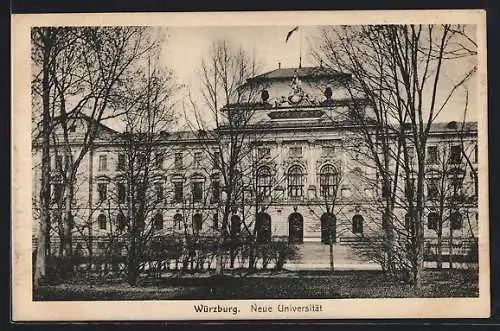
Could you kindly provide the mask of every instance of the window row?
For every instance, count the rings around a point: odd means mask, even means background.
[[[331,197],[336,196],[340,178],[337,171],[333,165],[327,164],[320,169],[320,195],[323,197]],[[305,173],[300,165],[293,165],[288,170],[286,175],[288,192],[287,193],[288,197],[293,198],[291,199],[304,197]],[[270,197],[271,195],[273,184],[273,178],[271,170],[268,166],[261,166],[257,172],[257,194],[260,199]]]
[[[200,177],[201,178],[194,178],[187,186],[184,180],[173,180],[171,188],[172,190],[172,201],[178,203],[185,202],[186,197],[186,189],[189,188],[191,195],[190,197],[192,202],[203,202],[206,197],[205,194],[205,179]],[[121,204],[126,203],[128,191],[127,185],[123,182],[119,182],[115,184],[115,192],[109,193],[109,184],[105,182],[101,182],[97,184],[98,201],[103,202],[112,199]],[[157,202],[163,201],[166,197],[166,188],[164,182],[154,182],[152,190],[148,190],[145,186],[138,184],[135,189],[136,199],[153,199]],[[212,178],[209,185],[210,191],[210,203],[218,203],[221,195],[221,187],[219,179]]]
[[[462,145],[454,145],[450,146],[448,150],[441,150],[441,154],[438,146],[428,146],[426,158],[427,164],[436,165],[441,163],[446,162],[450,164],[460,164],[466,162],[466,156],[474,163],[478,162],[478,145],[473,145],[473,149],[470,153],[462,148]]]
[[[180,213],[176,213],[172,219],[173,228],[179,230],[191,226],[194,233],[199,233],[203,228],[204,221],[201,213],[195,213],[190,218]],[[256,241],[259,243],[265,243],[270,242],[272,237],[271,216],[263,211],[257,214],[255,226],[256,228]],[[336,242],[336,219],[334,215],[330,213],[324,213],[320,219],[321,225],[321,239],[323,243],[331,243]],[[288,216],[289,230],[289,241],[293,243],[302,243],[304,227],[303,224],[303,217],[299,212],[294,212]],[[237,237],[241,234],[242,226],[241,218],[237,215],[232,215],[228,227],[224,225],[220,229],[218,214],[216,213],[211,216],[211,227],[216,230],[228,230],[227,234],[232,237]],[[117,231],[123,231],[127,229],[131,226],[123,212],[119,212],[116,216],[114,225]],[[363,234],[363,227],[364,219],[362,215],[357,214],[352,217],[352,232],[355,234]],[[164,229],[164,218],[162,213],[158,212],[151,218],[151,227],[155,230],[160,230]],[[112,225],[106,214],[102,213],[97,216],[97,221],[98,225],[101,230],[106,230]],[[143,231],[145,227],[145,221],[137,220],[136,225],[139,230]],[[189,225],[189,218],[191,222]]]
[[[140,154],[130,157],[139,167],[143,167],[147,164],[151,164],[155,169],[165,169],[164,160],[165,162],[165,157],[163,153],[154,153],[149,161],[147,160],[146,155]],[[117,156],[116,165],[116,170],[120,171],[124,171],[127,169],[127,165],[130,161],[128,155],[120,152]],[[186,168],[184,153],[182,152],[176,152],[174,155],[174,161],[173,165],[174,169],[180,170]],[[98,171],[105,171],[110,170],[107,154],[100,154],[98,157]],[[203,161],[204,157],[202,152],[194,152],[192,162],[191,167],[196,168],[201,168],[203,165]],[[213,168],[218,168],[220,163],[220,152],[212,152],[209,157],[211,160]]]
[[[196,233],[202,230],[204,222],[202,214],[198,213],[193,214],[191,217],[186,216],[180,213],[176,213],[172,219],[173,228],[179,230],[185,229],[187,227],[191,226],[192,230]],[[100,213],[97,217],[97,222],[99,229],[106,230],[113,224],[116,226],[116,230],[121,231],[128,229],[131,225],[123,212],[119,212],[116,216],[115,222],[112,223],[104,213]],[[233,236],[238,236],[241,232],[241,218],[237,215],[233,215],[230,220],[229,233]],[[151,227],[155,230],[160,230],[164,229],[164,218],[162,212],[157,212],[151,219]],[[212,229],[218,230],[220,225],[217,212],[211,216]],[[137,219],[136,224],[137,228],[141,231],[145,228],[145,221]],[[191,224],[188,223],[189,219],[191,220]]]

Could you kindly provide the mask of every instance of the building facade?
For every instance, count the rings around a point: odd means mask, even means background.
[[[154,236],[167,237],[173,234],[187,234],[214,238],[223,226],[221,218],[228,196],[224,171],[231,154],[226,144],[234,134],[247,151],[237,162],[241,177],[238,192],[233,192],[229,219],[231,231],[252,233],[257,219],[265,219],[266,228],[258,234],[275,240],[287,240],[300,246],[321,247],[331,239],[337,251],[346,260],[357,258],[356,252],[346,252],[343,247],[354,248],[369,245],[379,245],[383,236],[382,222],[384,190],[379,173],[361,136],[358,124],[348,118],[355,99],[361,103],[363,98],[354,98],[343,87],[342,81],[350,76],[318,67],[278,69],[250,79],[241,89],[243,96],[250,86],[259,86],[258,93],[247,102],[227,105],[224,110],[229,122],[216,129],[217,135],[208,132],[157,132],[153,148],[147,157],[147,180],[142,195],[131,191],[130,163],[142,161],[126,149],[123,134],[100,124],[98,137],[78,168],[75,185],[73,243],[76,250],[86,251],[85,240],[91,237],[94,254],[105,253],[110,238],[127,232],[129,202],[135,198],[148,200],[146,217],[140,230]],[[426,150],[425,237],[429,247],[433,247],[437,239],[452,241],[464,255],[477,236],[477,178],[478,160],[476,123],[449,122],[432,124]],[[393,186],[395,200],[394,225],[401,241],[409,230],[405,198],[405,180]],[[58,172],[71,159],[55,146],[51,155],[53,215],[57,214],[62,189]],[[36,213],[40,189],[40,152],[35,144],[33,155],[33,198],[34,208],[33,237],[35,243],[38,226]],[[73,146],[78,146],[90,121],[83,118],[74,121],[71,130]],[[235,135],[231,122],[241,111],[251,114]],[[58,222],[54,215],[51,248],[53,254],[58,254]],[[325,240],[325,215],[334,214],[333,229]],[[415,159],[409,146],[408,157]],[[321,248],[312,254],[324,254]],[[302,261],[308,261],[306,250]]]

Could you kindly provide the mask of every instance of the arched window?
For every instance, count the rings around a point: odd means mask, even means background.
[[[118,231],[122,231],[125,229],[127,222],[125,215],[120,211],[116,219]]]
[[[163,229],[163,216],[159,211],[154,217],[153,221],[155,230],[159,230]]]
[[[428,215],[428,221],[427,226],[428,224],[428,229],[435,230],[437,230],[439,222],[441,221],[438,213],[434,212],[430,212]]]
[[[321,216],[320,220],[321,224],[321,242],[325,244],[335,243],[336,241],[336,216],[331,213],[325,213]]]
[[[289,225],[289,235],[288,239],[289,243],[295,244],[296,243],[302,243],[303,241],[303,217],[300,213],[296,212],[295,212],[291,214],[290,215],[288,219]]]
[[[107,226],[106,216],[102,213],[98,216],[97,221],[100,229],[106,230]]]
[[[293,199],[299,198],[303,196],[303,190],[304,182],[303,184],[304,178],[303,180],[304,175],[301,167],[297,165],[293,165],[295,166],[290,167],[288,171],[287,177],[288,181],[288,196]]]
[[[271,216],[265,212],[261,212],[257,214],[256,223],[256,231],[257,237],[256,239],[258,243],[269,243],[271,240]]]
[[[361,215],[357,214],[353,216],[352,221],[352,232],[356,234],[356,233],[361,234],[363,233],[363,227],[364,219]]]
[[[233,215],[231,218],[230,223],[231,221],[230,232],[232,237],[236,237],[240,234],[241,230],[241,220],[239,216],[237,215]]]
[[[265,198],[270,196],[271,194],[271,187],[272,189],[271,180],[272,180],[271,173],[269,167],[265,166],[258,168],[257,175],[257,196],[259,200],[263,200]]]
[[[336,193],[337,179],[337,172],[333,165],[326,165],[321,168],[320,173],[320,192],[321,196],[327,198],[331,197],[335,197]]]
[[[460,230],[462,227],[462,217],[460,213],[458,212],[452,212],[450,215],[451,229],[454,230]]]
[[[193,215],[192,220],[192,224],[194,233],[199,233],[202,229],[202,215],[198,213],[197,213]]]
[[[183,217],[180,213],[176,213],[173,218],[174,224],[174,228],[181,229],[181,225],[183,221]]]

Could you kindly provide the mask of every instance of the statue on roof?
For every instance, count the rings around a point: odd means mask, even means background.
[[[289,96],[288,95],[288,100],[293,104],[299,103],[302,99],[304,95],[304,93],[302,89],[302,84],[299,78],[296,70],[290,86],[291,86],[292,90]]]

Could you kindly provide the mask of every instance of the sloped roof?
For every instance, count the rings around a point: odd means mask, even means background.
[[[478,128],[477,127],[477,122],[466,122],[456,121],[453,121],[449,122],[435,122],[431,124],[431,132],[476,132]]]
[[[284,79],[294,78],[296,72],[299,78],[318,77],[330,77],[342,75],[348,75],[350,74],[340,72],[335,70],[323,67],[319,67],[314,67],[288,68],[281,68],[270,71],[266,73],[261,74],[248,79],[248,81],[261,80]]]

